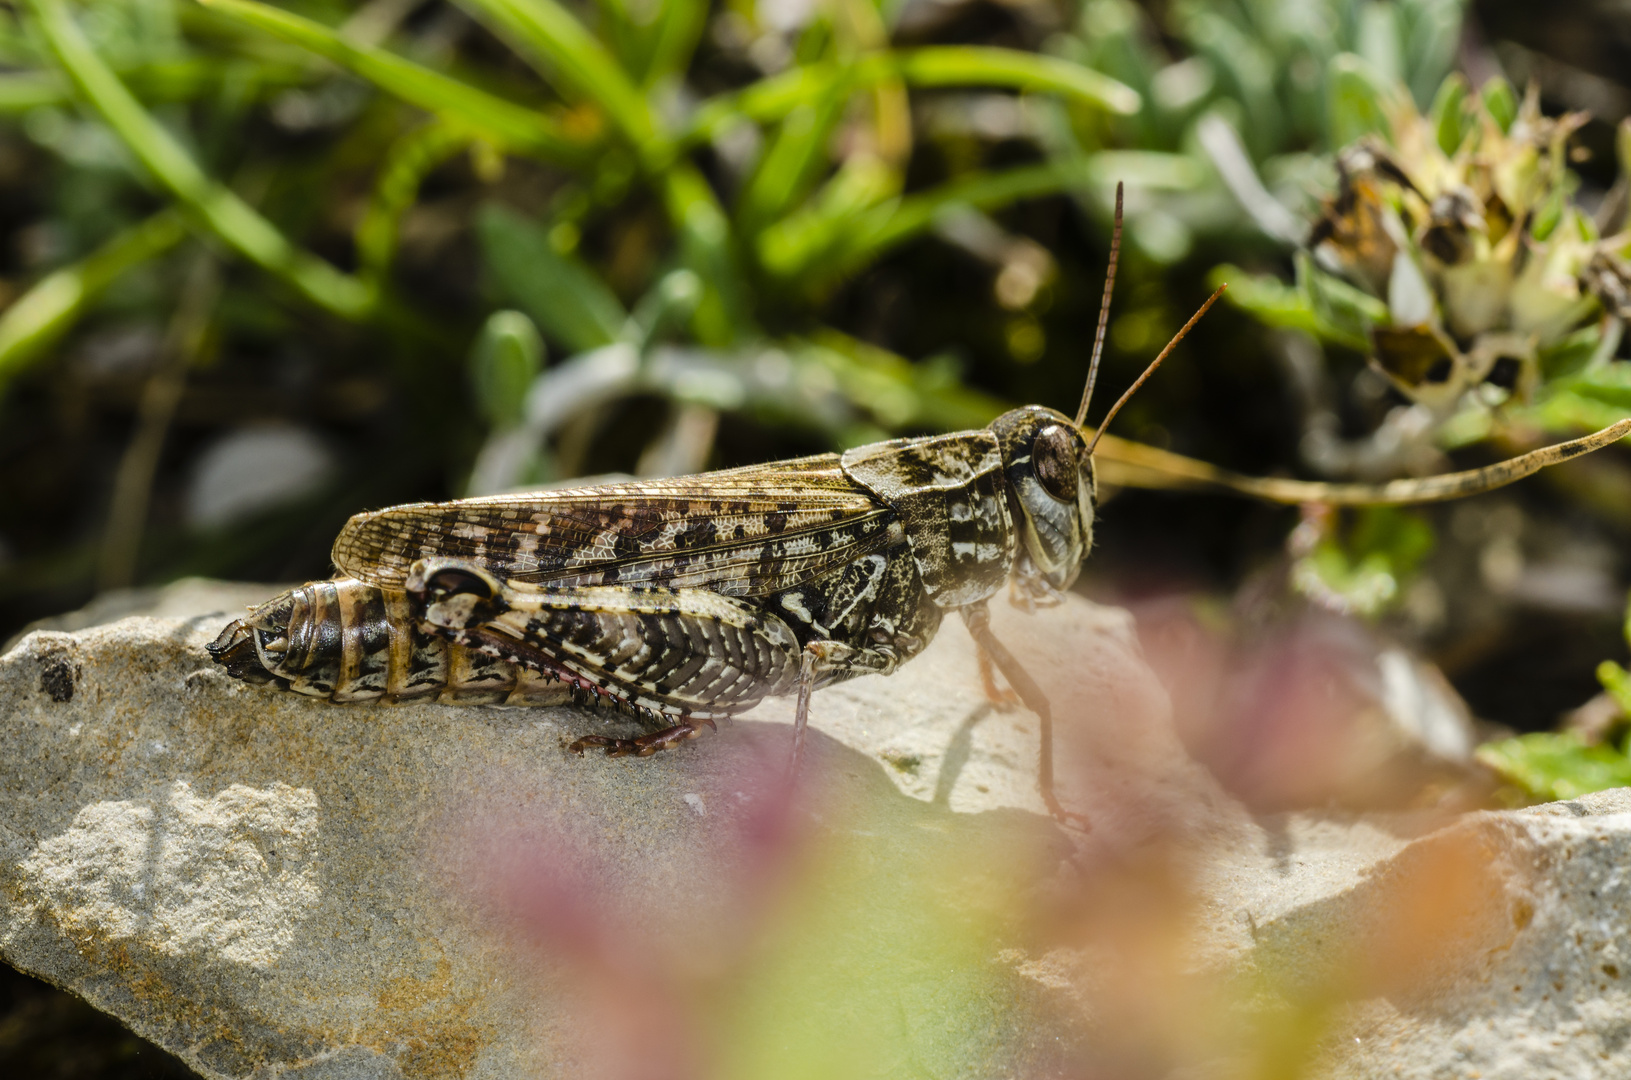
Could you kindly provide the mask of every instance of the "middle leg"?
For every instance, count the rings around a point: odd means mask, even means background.
[[[653,733],[631,739],[594,735],[581,737],[569,745],[569,750],[580,754],[590,748],[604,748],[607,756],[651,756],[659,751],[674,747],[685,741],[699,737],[704,729],[717,730],[715,722],[708,718],[682,719],[682,722]]]

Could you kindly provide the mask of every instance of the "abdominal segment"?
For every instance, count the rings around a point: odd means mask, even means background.
[[[406,595],[345,578],[311,583],[285,592],[230,625],[208,647],[212,657],[233,676],[252,683],[273,684],[292,691],[337,702],[373,702],[385,704],[413,701],[480,704],[536,705],[563,704],[574,700],[573,689],[554,676],[511,663],[418,629]]]

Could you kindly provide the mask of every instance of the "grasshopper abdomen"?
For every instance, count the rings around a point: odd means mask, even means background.
[[[345,578],[310,583],[287,591],[229,624],[207,649],[234,677],[340,703],[363,702],[390,704],[424,700],[450,703],[530,705],[563,703],[571,700],[570,689],[549,675],[502,660],[419,628],[404,595]]]

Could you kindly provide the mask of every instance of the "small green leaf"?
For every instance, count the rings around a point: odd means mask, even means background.
[[[1311,554],[1298,560],[1292,568],[1292,583],[1296,590],[1329,606],[1370,619],[1382,614],[1401,593],[1403,584],[1432,550],[1435,540],[1431,526],[1417,514],[1393,506],[1362,507],[1347,534],[1320,542]]]
[[[1349,536],[1348,548],[1356,554],[1378,554],[1384,556],[1395,575],[1402,578],[1413,574],[1435,546],[1435,536],[1431,525],[1417,512],[1392,506],[1375,506],[1361,509]]]
[[[1603,661],[1597,668],[1596,675],[1600,683],[1619,706],[1622,712],[1631,714],[1631,674],[1618,664],[1612,661]]]
[[[1329,328],[1319,320],[1310,304],[1306,291],[1282,281],[1272,274],[1255,274],[1231,264],[1222,264],[1213,269],[1208,278],[1209,287],[1213,289],[1225,284],[1229,286],[1224,298],[1227,303],[1251,314],[1266,326],[1301,330],[1317,337],[1328,338]],[[1365,340],[1357,338],[1343,338],[1340,343],[1357,348],[1365,348]]]
[[[1360,342],[1358,348],[1368,352],[1371,327],[1389,325],[1390,313],[1386,303],[1319,269],[1306,252],[1298,252],[1294,257],[1299,287],[1305,292],[1311,309],[1331,334]]]
[[[1567,196],[1563,185],[1554,187],[1549,197],[1536,214],[1530,229],[1531,235],[1534,240],[1543,242],[1550,238],[1562,220],[1567,203]]]
[[[1453,73],[1440,84],[1428,115],[1434,131],[1437,144],[1444,154],[1453,156],[1461,146],[1471,128],[1471,123],[1465,112],[1464,105],[1469,89],[1466,79],[1458,73]]]
[[[1543,376],[1548,380],[1581,374],[1589,365],[1603,343],[1602,326],[1593,324],[1582,328],[1548,345],[1540,347],[1537,351],[1537,360]]]
[[[1484,107],[1503,133],[1509,131],[1518,114],[1519,108],[1519,99],[1509,82],[1501,77],[1495,77],[1486,82],[1481,91],[1481,97]]]
[[[1533,733],[1480,746],[1475,753],[1478,760],[1496,772],[1502,779],[1533,797],[1543,800],[1571,799],[1593,792],[1631,784],[1631,759],[1613,746],[1588,744],[1581,736],[1571,733]]]
[[[1623,410],[1631,410],[1631,362],[1616,361],[1597,368],[1584,371],[1556,384],[1553,390],[1558,393],[1568,393]]]
[[[557,251],[540,225],[504,207],[489,204],[478,216],[477,229],[485,261],[504,294],[528,313],[546,333],[562,343],[573,354],[617,341],[624,331],[627,315],[612,291],[580,260]]]
[[[533,321],[520,311],[502,310],[489,316],[477,338],[470,357],[470,373],[477,404],[489,424],[498,428],[513,427],[522,420],[526,392],[542,366],[545,354],[544,344]]]

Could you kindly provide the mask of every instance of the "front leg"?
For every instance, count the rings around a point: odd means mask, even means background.
[[[988,702],[999,711],[1007,712],[1016,705],[1021,704],[1019,697],[1010,687],[1001,686],[997,681],[993,660],[987,648],[976,638],[976,651],[979,674],[983,691]]]
[[[1025,705],[1038,716],[1040,728],[1039,786],[1041,795],[1051,815],[1062,823],[1075,822],[1085,828],[1089,825],[1084,817],[1064,810],[1057,799],[1054,790],[1053,734],[1050,702],[1039,686],[991,631],[989,612],[985,600],[961,607],[960,612],[978,648],[986,652]]]
[[[824,674],[839,670],[851,674],[891,674],[901,662],[896,652],[884,649],[862,649],[827,639],[818,639],[807,644],[802,651],[793,743],[788,770],[789,780],[796,780],[799,771],[807,726],[810,698],[817,683]]]

